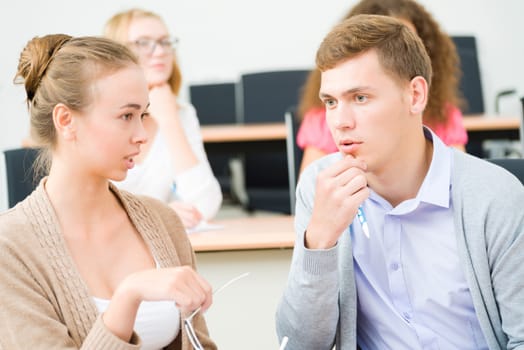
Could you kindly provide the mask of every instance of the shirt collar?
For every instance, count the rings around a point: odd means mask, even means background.
[[[424,136],[433,143],[433,152],[430,166],[416,197],[405,201],[392,210],[391,214],[402,214],[414,210],[422,202],[446,208],[449,208],[450,202],[451,174],[451,149],[443,143],[441,139],[428,128],[424,126]],[[371,189],[370,199],[386,207],[391,205]]]
[[[433,143],[433,153],[430,166],[419,191],[416,197],[419,201],[440,206],[445,208],[449,208],[450,202],[451,174],[451,151],[433,131],[426,127],[424,127],[424,136]]]

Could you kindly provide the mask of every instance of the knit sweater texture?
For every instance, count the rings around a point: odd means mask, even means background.
[[[524,209],[524,188],[518,179],[501,167],[458,151],[453,151],[452,188],[453,213],[458,252],[482,332],[490,350],[515,349],[524,349]],[[327,350],[336,345],[336,350],[357,349],[357,295],[355,282],[351,240],[348,232],[343,233],[335,247],[324,250],[311,250],[304,247],[304,234],[310,219],[314,201],[316,180],[318,172],[333,162],[339,154],[334,154],[322,158],[308,167],[301,176],[297,191],[297,205],[295,221],[296,238],[294,252],[287,286],[277,310],[276,325],[279,337],[288,336],[290,340],[285,350]]]
[[[0,349],[104,349],[127,350],[140,348],[140,338],[134,333],[129,343],[120,339],[106,328],[85,283],[82,279],[67,248],[57,217],[42,182],[32,194],[13,208],[0,215]],[[109,185],[111,190],[121,202],[131,221],[149,248],[161,268],[187,265],[195,268],[195,256],[180,219],[169,207],[157,200],[146,197],[138,197]],[[205,349],[217,349],[208,334],[204,319],[199,312],[193,319],[194,328]],[[191,350],[191,345],[184,330],[180,330],[177,337],[166,349]],[[181,312],[181,318],[189,316]]]

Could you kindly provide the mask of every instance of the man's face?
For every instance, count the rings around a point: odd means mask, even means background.
[[[375,50],[369,50],[359,55],[342,62],[333,68],[322,72],[320,92],[320,96],[326,107],[326,120],[337,146],[342,153],[349,154],[366,162],[369,172],[380,172],[380,169],[396,159],[406,149],[405,136],[413,127],[413,116],[410,112],[410,82],[406,82],[403,86],[382,68]]]

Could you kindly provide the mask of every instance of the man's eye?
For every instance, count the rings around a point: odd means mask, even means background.
[[[324,101],[324,104],[327,106],[325,107],[331,108],[335,106],[336,106],[336,101],[332,99],[328,99]]]
[[[362,103],[367,101],[367,97],[363,95],[357,95],[355,98],[357,102]]]

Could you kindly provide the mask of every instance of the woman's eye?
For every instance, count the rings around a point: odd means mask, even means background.
[[[127,113],[127,114],[122,115],[122,119],[126,121],[129,120],[133,119],[132,118],[132,114],[131,113]]]
[[[141,118],[143,121],[143,119],[148,117],[150,116],[149,112],[145,112],[141,114]]]

